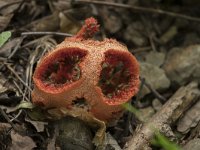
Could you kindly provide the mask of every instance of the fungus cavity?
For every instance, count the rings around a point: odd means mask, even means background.
[[[79,65],[83,58],[86,54],[86,52],[78,50],[75,50],[67,49],[64,51],[60,51],[54,54],[42,68],[46,68],[45,69],[41,75],[41,79],[43,83],[47,86],[52,86],[57,87],[65,85],[78,80],[80,78],[81,74],[81,70]]]
[[[131,77],[129,68],[129,64],[127,62],[126,58],[120,52],[112,50],[105,52],[105,60],[102,64],[102,70],[100,75],[100,79],[98,84],[101,88],[103,93],[106,97],[111,99],[112,98],[116,97],[122,94],[122,92],[126,90],[130,85],[130,81]]]

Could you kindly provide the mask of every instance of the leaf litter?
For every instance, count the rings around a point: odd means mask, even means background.
[[[106,3],[111,4],[113,3],[118,5],[111,6],[81,3],[77,0],[72,3],[61,0],[50,0],[47,2],[43,2],[35,0],[31,1],[3,1],[0,2],[0,32],[8,31],[12,31],[12,36],[8,35],[1,41],[0,56],[0,107],[5,113],[4,115],[0,114],[0,129],[2,141],[0,145],[1,150],[9,147],[12,149],[48,149],[58,148],[55,133],[51,132],[55,127],[51,125],[52,117],[47,117],[46,112],[35,107],[31,103],[32,75],[37,64],[41,57],[53,49],[57,43],[59,43],[66,37],[55,35],[49,35],[46,31],[71,33],[74,34],[83,22],[84,19],[91,16],[96,16],[103,26],[101,28],[101,32],[94,38],[101,39],[105,37],[113,37],[128,45],[129,50],[136,55],[140,63],[149,63],[153,67],[146,67],[146,78],[145,82],[151,86],[144,86],[146,89],[141,88],[141,94],[148,90],[149,91],[138,99],[133,97],[131,103],[137,110],[154,109],[156,114],[160,115],[158,112],[163,110],[163,104],[167,102],[160,100],[158,93],[168,101],[170,98],[179,88],[184,87],[190,82],[195,81],[199,86],[199,71],[198,73],[199,62],[198,58],[199,50],[200,33],[198,20],[199,16],[199,4],[194,1],[187,2],[183,0],[180,2],[160,2],[162,1],[144,2],[127,0],[127,1],[118,0],[117,2],[113,0]],[[198,144],[194,139],[200,137],[199,130],[199,119],[198,99],[195,104],[192,100],[181,116],[177,111],[172,119],[177,118],[178,122],[173,122],[169,127],[177,142],[181,147],[187,143],[193,143],[195,148],[199,149]],[[146,124],[138,119],[136,114],[130,112],[126,112],[115,125],[106,129],[106,133],[111,135],[107,137],[112,141],[107,140],[106,148],[115,150],[128,147],[133,135],[137,136],[136,132],[140,131],[140,124]],[[171,12],[177,12],[173,16],[163,15],[159,13],[146,13],[147,8],[163,8]],[[159,68],[162,72],[162,76],[170,80],[170,84],[165,81],[158,82],[156,76],[157,72],[150,74],[151,68]],[[141,6],[145,8],[143,11],[125,8],[122,4],[117,3],[123,3],[130,7],[137,6]],[[21,33],[26,33],[29,31],[42,31],[44,35],[21,35]],[[12,126],[13,124],[19,126],[20,130],[26,131],[26,134],[16,131]],[[90,125],[93,135],[98,130]],[[144,146],[156,148],[148,143]],[[185,99],[189,99],[194,95],[190,95]],[[182,20],[178,14],[183,14]],[[169,140],[173,140],[174,138],[169,136]],[[188,17],[192,15],[196,19]],[[67,114],[64,110],[61,114]],[[168,135],[166,130],[163,134]],[[105,131],[101,130],[100,135]],[[159,107],[154,103],[158,103]],[[188,21],[188,18],[193,20]],[[149,116],[150,120],[153,117]]]

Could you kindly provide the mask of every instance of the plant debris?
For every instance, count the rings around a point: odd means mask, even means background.
[[[65,144],[58,135],[66,135],[72,146],[78,146],[72,143],[78,139],[74,136],[79,132],[83,135],[91,135],[86,142],[79,142],[79,147],[89,150],[98,149],[96,150],[147,149],[157,150],[168,149],[199,149],[200,127],[199,110],[200,68],[200,2],[196,0],[180,0],[176,1],[154,0],[147,1],[131,0],[111,0],[107,1],[83,0],[50,0],[46,1],[34,0],[0,0],[0,149],[35,149],[46,150],[67,149],[59,146]],[[35,84],[32,77],[37,71],[36,67],[43,62],[43,58],[53,53],[53,50],[58,49],[61,42],[74,37],[79,38],[82,43],[84,38],[89,40],[92,36],[96,44],[88,42],[85,47],[79,47],[76,54],[64,54],[57,59],[52,59],[42,78],[48,88],[62,88],[64,83],[68,87],[81,80],[86,70],[95,68],[92,62],[100,62],[98,71],[94,70],[85,76],[85,91],[78,96],[69,97],[74,94],[56,96],[57,100],[53,101],[54,96],[48,95],[44,99],[50,99],[56,104],[61,104],[57,110],[54,106],[41,108],[35,105],[32,96],[35,89]],[[118,52],[114,54],[112,44],[113,40],[107,40],[107,49],[100,44],[107,38],[116,39],[122,47],[127,47],[127,53],[134,55],[140,65],[138,93],[134,96],[135,92],[130,90],[134,86],[130,83],[131,73],[129,68],[135,66],[126,64],[128,59]],[[98,110],[93,110],[95,103],[104,99],[108,103],[118,102],[116,98],[121,96],[120,91],[125,91],[131,95],[125,96],[128,103],[112,107],[112,111],[98,105]],[[84,20],[91,17],[95,18],[101,26],[90,26],[91,32],[84,32],[86,27],[76,34],[84,24]],[[101,94],[86,95],[96,90],[94,86],[88,87],[93,80],[88,80],[94,76],[99,78],[95,83],[96,87],[102,89]],[[113,121],[107,117],[108,124],[95,118],[102,115],[106,116],[114,116]],[[99,49],[112,50],[105,55]],[[97,61],[96,54],[100,54],[103,59]],[[73,128],[63,127],[63,119],[67,127],[70,123]],[[64,107],[66,102],[72,100],[69,107]],[[86,50],[86,54],[80,53],[80,49]],[[95,116],[91,115],[91,109],[94,115],[100,110],[99,114]],[[147,125],[154,123],[153,129]],[[76,121],[69,119],[69,115],[73,117]],[[88,61],[88,54],[93,54]],[[87,51],[91,47],[91,53]],[[76,43],[69,41],[65,43]],[[94,35],[98,28],[98,33]],[[86,144],[91,145],[86,148]],[[83,64],[84,60],[88,62]]]

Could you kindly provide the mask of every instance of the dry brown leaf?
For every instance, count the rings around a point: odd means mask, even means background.
[[[4,15],[11,14],[17,9],[22,1],[23,0],[8,0],[10,1],[6,0],[1,0],[0,3],[0,14]]]
[[[56,145],[62,149],[67,149],[80,150],[78,149],[85,150],[93,150],[93,142],[92,144],[93,135],[91,130],[86,123],[81,120],[80,119],[68,116],[68,117],[63,118],[54,122],[55,129],[54,132],[56,136]],[[52,140],[51,142],[53,142]]]
[[[2,75],[0,75],[0,105],[14,105],[20,101],[19,96],[17,96],[17,92],[16,88],[7,78]]]
[[[6,28],[10,21],[13,16],[13,14],[11,14],[4,16],[0,16],[0,32],[1,32]]]
[[[196,104],[187,111],[183,117],[183,118],[180,119],[177,125],[177,130],[182,133],[186,133],[190,131],[190,128],[195,127],[198,123],[200,120],[200,99]]]
[[[15,38],[4,44],[0,49],[0,56],[3,57],[8,57],[11,53],[12,49],[15,48],[17,44],[21,41],[21,37],[17,38]]]
[[[12,127],[11,126],[11,125],[7,123],[0,123],[0,134],[2,134],[2,132]]]
[[[52,0],[50,1],[49,2],[49,6],[52,12],[59,11],[63,11],[69,9],[71,9],[71,2],[70,1],[62,0]]]
[[[39,121],[35,121],[28,119],[30,118],[25,118],[25,122],[26,121],[30,123],[36,128],[37,132],[43,132],[45,128],[45,125],[48,125],[48,122]]]
[[[27,136],[23,136],[19,134],[12,130],[11,133],[12,144],[11,145],[10,150],[30,150],[36,147],[36,145],[34,141],[29,137]]]
[[[109,149],[110,149],[113,150],[111,149],[116,150],[122,150],[119,145],[118,143],[113,136],[109,133],[106,134],[105,142],[103,146],[103,148],[104,146],[106,150]]]
[[[59,19],[58,14],[59,13],[55,12],[53,14],[42,18],[33,22],[32,22],[25,27],[28,28],[33,31],[55,31],[59,29],[59,24],[60,20]]]
[[[6,149],[10,142],[10,135],[8,135],[8,133],[9,129],[10,131],[11,125],[7,123],[0,123],[0,141],[4,141],[2,142],[0,142],[0,149]]]
[[[60,12],[59,14],[60,22],[60,29],[62,32],[66,32],[72,34],[73,34],[77,33],[80,29],[80,25],[79,25],[71,20],[71,19],[64,14],[65,13]]]
[[[10,1],[6,0],[1,0],[0,3],[0,32],[4,30],[8,25],[10,21],[14,14],[14,12],[19,6],[22,1],[23,0],[8,0]]]
[[[93,142],[96,146],[101,145],[102,145],[103,142],[105,137],[106,126],[104,122],[97,119],[91,114],[84,110],[80,108],[74,108],[70,110],[69,110],[65,108],[58,108],[60,109],[55,108],[53,109],[49,109],[48,112],[52,120],[53,118],[56,119],[57,119],[61,118],[65,116],[69,116],[76,117],[84,121],[85,122],[96,131],[95,136],[93,140]]]

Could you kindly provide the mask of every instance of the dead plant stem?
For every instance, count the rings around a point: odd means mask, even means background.
[[[4,65],[14,74],[14,75],[26,88],[27,86],[27,90],[28,88],[31,92],[32,90],[21,78],[14,70],[12,67],[7,64]]]
[[[57,32],[53,32],[43,31],[44,32],[40,31],[42,32],[22,32],[21,34],[22,36],[33,35],[56,35],[70,37],[72,36],[72,34],[66,33]]]

